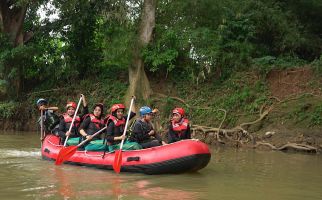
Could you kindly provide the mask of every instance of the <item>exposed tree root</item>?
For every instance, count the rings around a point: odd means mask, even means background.
[[[290,95],[287,99],[282,100],[276,97],[269,97],[277,102],[274,104],[269,106],[265,104],[261,106],[259,113],[259,117],[255,120],[250,122],[244,122],[230,129],[223,129],[222,126],[227,116],[227,111],[223,109],[216,110],[224,113],[223,119],[221,121],[219,127],[211,127],[199,125],[192,125],[191,128],[193,137],[200,137],[198,138],[206,142],[207,138],[211,141],[216,141],[220,143],[224,144],[228,141],[238,147],[251,143],[251,148],[256,148],[260,146],[266,146],[273,150],[285,151],[292,149],[298,151],[312,152],[315,153],[318,151],[318,148],[309,145],[303,144],[292,143],[288,143],[280,147],[277,147],[272,144],[266,142],[256,141],[255,137],[247,131],[248,127],[255,124],[260,122],[272,111],[275,106],[273,105],[278,105],[288,101],[295,100],[301,98],[306,95],[317,96],[314,94],[310,93],[307,93],[297,96]],[[165,95],[160,93],[154,93],[158,96],[164,98],[170,98],[182,103],[189,108],[201,109],[205,109],[209,110],[213,108],[203,107],[194,107],[189,105],[182,99],[178,97],[174,97]]]
[[[269,113],[273,108],[273,106],[270,106],[264,110],[266,106],[265,103],[261,108],[259,113],[259,117],[255,120],[250,122],[245,122],[240,124],[233,128],[229,129],[222,129],[221,127],[226,117],[226,111],[221,109],[221,111],[225,112],[225,115],[218,128],[198,125],[192,125],[193,136],[197,134],[197,132],[201,132],[203,136],[202,140],[206,140],[208,134],[215,132],[215,140],[221,143],[226,143],[222,140],[225,139],[233,143],[237,147],[243,146],[245,144],[251,142],[253,148],[257,148],[259,146],[266,146],[273,150],[285,151],[292,149],[297,151],[301,151],[317,153],[318,149],[317,148],[309,145],[303,144],[292,143],[288,143],[280,147],[277,147],[272,144],[265,142],[257,142],[252,134],[248,133],[247,128],[251,125],[258,123],[264,119]]]
[[[316,153],[318,149],[312,146],[304,144],[290,143],[288,143],[280,147],[277,147],[269,143],[259,142],[257,142],[256,145],[253,146],[253,148],[257,148],[259,146],[266,146],[272,149],[273,150],[285,151],[291,149],[299,151],[311,152]]]

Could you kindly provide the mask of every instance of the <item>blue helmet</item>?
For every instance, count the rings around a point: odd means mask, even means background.
[[[144,106],[140,108],[139,113],[140,111],[140,116],[145,116],[147,114],[152,113],[152,109],[151,108],[147,106]]]
[[[48,104],[48,101],[45,99],[41,98],[39,99],[38,99],[36,103],[38,107],[40,104]]]

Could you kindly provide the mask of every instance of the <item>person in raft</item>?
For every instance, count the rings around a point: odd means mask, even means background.
[[[154,114],[159,111],[156,109],[152,110],[149,106],[144,106],[140,108],[140,119],[136,120],[135,124],[133,126],[132,133],[130,137],[130,141],[139,143],[142,147],[143,148],[148,148],[156,146],[161,146],[159,145],[165,144],[162,140],[159,134],[157,134],[152,125],[152,120],[154,116]]]
[[[40,117],[38,121],[41,127],[41,123],[43,123],[44,127],[44,131],[47,133],[55,133],[58,128],[59,121],[59,117],[54,113],[58,110],[58,107],[50,107],[48,106],[48,102],[46,99],[42,98],[41,98],[36,101],[36,104],[39,111],[43,113],[43,118]]]
[[[85,138],[83,139],[87,139],[92,140],[85,146],[85,150],[94,151],[104,151],[105,147],[105,146],[102,139],[101,138],[102,133],[94,137],[92,135],[103,128],[104,128],[105,125],[103,117],[103,112],[104,108],[103,104],[99,103],[98,103],[94,105],[93,109],[94,109],[92,113],[87,115],[84,120],[80,125],[79,129],[79,133]]]
[[[126,118],[127,120],[127,115],[124,115],[125,110],[125,106],[122,104],[115,104],[110,109],[111,113],[110,114],[106,116],[107,124],[106,137],[106,141],[108,145],[108,150],[111,152],[119,149],[121,141],[127,137],[122,135],[125,128]],[[136,142],[131,142],[127,140],[125,140],[123,145],[122,150],[134,150],[141,149],[141,146]],[[137,114],[131,111],[129,119],[131,119]]]
[[[69,131],[77,106],[78,105],[74,102],[68,102],[66,106],[66,113],[64,113],[61,117],[59,125],[59,129],[58,133],[61,139],[61,143],[63,144],[67,136],[69,137],[68,142],[67,140],[67,145],[77,145],[79,142],[79,137],[80,135],[78,129],[82,120],[83,116],[84,116],[89,113],[86,100],[84,95],[82,94],[81,93],[83,107],[81,115],[77,115],[77,113],[74,121],[73,126],[70,132]]]
[[[175,108],[172,112],[172,118],[169,126],[169,130],[167,134],[168,143],[171,143],[179,141],[185,139],[191,139],[191,134],[190,130],[189,121],[185,116],[185,112],[183,108]]]

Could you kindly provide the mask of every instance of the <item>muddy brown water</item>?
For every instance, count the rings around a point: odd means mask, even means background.
[[[0,131],[0,199],[125,199],[178,199],[214,199],[227,200],[236,199],[241,200],[264,199],[288,199],[292,200],[303,199],[322,199],[322,155],[315,155],[294,153],[268,152],[249,150],[218,149],[212,148],[212,159],[206,168],[196,173],[173,175],[148,175],[128,173],[122,173],[118,175],[111,171],[69,165],[55,166],[53,162],[41,160],[39,137],[35,132],[8,133]]]

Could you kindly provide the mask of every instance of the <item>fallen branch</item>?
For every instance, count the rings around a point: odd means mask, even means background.
[[[280,147],[277,147],[269,143],[259,142],[257,142],[253,147],[253,148],[257,148],[259,146],[266,146],[272,149],[273,150],[277,150],[281,151],[288,150],[289,148],[300,151],[312,152],[316,153],[317,152],[317,148],[314,147],[309,145],[303,144],[292,143],[288,143]]]

